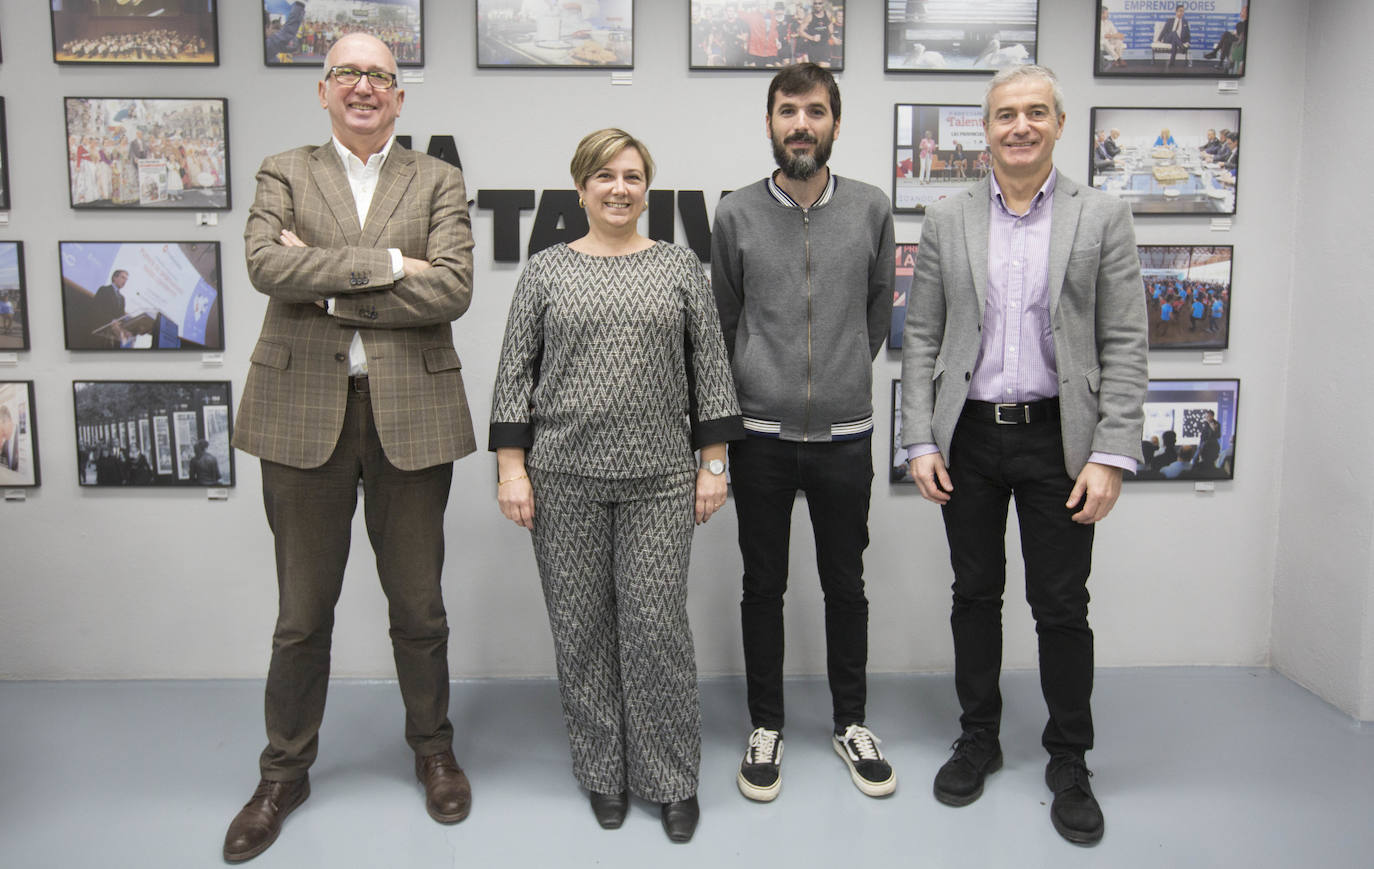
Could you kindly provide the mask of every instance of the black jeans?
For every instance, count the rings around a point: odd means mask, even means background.
[[[870,435],[857,440],[817,443],[804,443],[752,436],[730,444],[731,485],[736,504],[740,547],[744,569],[741,614],[749,709],[753,726],[781,730],[784,722],[783,683],[784,636],[783,597],[787,586],[791,515],[797,491],[805,492],[815,540],[818,571],[824,597],[828,676],[836,727],[865,721],[868,602],[864,593],[862,554],[869,542],[868,518],[873,472]]]
[[[1090,704],[1093,676],[1093,637],[1087,621],[1089,597],[1086,584],[1090,571],[1094,526],[1074,523],[1065,504],[1075,483],[1065,471],[1060,423],[1057,419],[1022,425],[1005,425],[961,418],[953,436],[949,468],[953,492],[943,511],[954,576],[951,622],[955,653],[955,681],[962,712],[960,721],[965,732],[999,733],[1002,703],[999,686],[1002,651],[1001,609],[1005,582],[1005,537],[1009,498],[1015,496],[1025,567],[1025,593],[1036,623],[1041,684],[1050,715],[1041,742],[1051,754],[1080,754],[1093,747],[1093,731]]]

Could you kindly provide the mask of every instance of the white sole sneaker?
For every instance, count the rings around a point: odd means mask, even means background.
[[[894,770],[887,780],[880,782],[873,782],[860,775],[844,746],[836,739],[832,739],[832,747],[845,763],[849,770],[852,781],[861,792],[870,797],[879,797],[886,796],[894,792],[897,784],[897,779]]]
[[[748,781],[740,771],[737,775],[737,784],[740,791],[745,797],[751,800],[761,802],[771,802],[779,795],[781,787],[781,774],[771,786],[763,787],[756,786]]]

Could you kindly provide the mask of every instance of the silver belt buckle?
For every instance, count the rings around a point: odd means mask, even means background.
[[[993,405],[995,411],[994,418],[996,423],[1000,425],[1011,425],[1025,423],[1029,423],[1029,406],[1017,403],[997,403]],[[1021,411],[1020,418],[1003,419],[1003,410],[1008,408],[1015,408]]]

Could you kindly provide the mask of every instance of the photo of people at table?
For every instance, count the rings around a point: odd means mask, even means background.
[[[1138,245],[1149,324],[1149,349],[1223,349],[1228,346],[1231,311],[1232,246],[1162,245]]]
[[[1232,479],[1234,475],[1239,380],[1192,380],[1152,379],[1149,383],[1144,408],[1145,419],[1142,437],[1142,455],[1135,474],[1126,473],[1124,480],[1205,480]]]
[[[981,107],[971,105],[933,105],[899,104],[895,108],[895,133],[893,199],[894,211],[923,213],[926,206],[963,190],[989,174],[991,165],[984,135]]]
[[[1128,201],[1133,213],[1170,213],[1235,214],[1240,156],[1240,109],[1184,108],[1099,108],[1092,108],[1089,132],[1092,186]]]

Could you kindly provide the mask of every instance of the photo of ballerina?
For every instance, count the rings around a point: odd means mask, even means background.
[[[945,73],[994,72],[1003,67],[1037,62],[1039,0],[886,0],[885,72]]]
[[[1144,406],[1144,424],[1142,436],[1142,454],[1135,473],[1126,472],[1124,480],[1213,480],[1234,478],[1239,379],[1199,380],[1169,379],[1150,379]]]
[[[175,99],[66,97],[65,106],[71,207],[79,209],[112,209],[227,210],[231,209],[226,98]]]
[[[981,107],[972,105],[936,105],[896,104],[893,169],[893,211],[900,213],[924,213],[927,205],[967,189],[991,171],[991,161],[985,140]]]
[[[270,67],[300,64],[317,65],[323,62],[332,44],[346,33],[360,32],[371,34],[386,44],[393,54],[399,67],[418,67],[424,65],[423,22],[423,0],[262,0],[264,63]]]
[[[218,65],[217,0],[50,0],[53,61],[62,64],[162,65]]]
[[[479,68],[596,68],[633,69],[633,0],[581,0],[577,2],[560,2],[556,0],[476,0],[477,64]]]
[[[232,412],[229,381],[73,381],[76,433],[78,482],[83,486],[234,486],[233,450],[230,446]]]
[[[1232,246],[1170,245],[1138,245],[1149,325],[1149,349],[1186,349],[1219,350],[1228,347],[1232,297]]]

